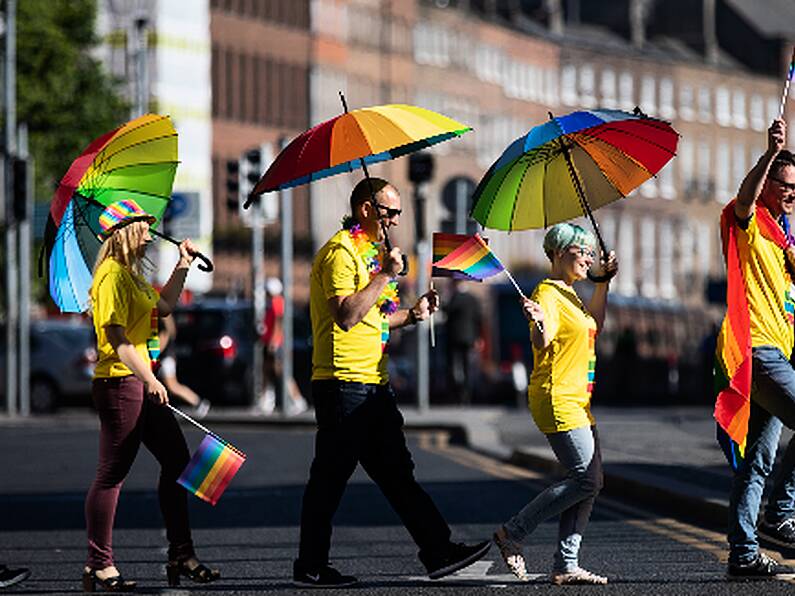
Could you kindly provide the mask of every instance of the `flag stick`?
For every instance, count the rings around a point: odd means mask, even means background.
[[[780,119],[783,117],[784,113],[790,85],[792,79],[795,74],[795,47],[794,45],[791,61],[788,68],[787,78],[785,83],[784,88],[781,99],[779,113],[778,118]]]
[[[513,285],[516,290],[519,294],[522,299],[527,299],[526,295],[525,295],[516,281],[508,269],[503,266],[503,270]],[[533,320],[540,333],[543,335],[544,331],[543,327],[539,321]],[[488,248],[497,259],[499,262],[499,259],[492,249]]]
[[[211,435],[221,440],[225,443],[227,442],[224,441],[213,432],[180,410],[174,407],[169,403],[164,404],[175,413],[187,420],[200,429],[206,433]]]
[[[435,348],[435,337],[434,320],[434,316],[432,311],[429,317],[430,333],[431,343],[431,347]],[[433,279],[431,277],[430,284],[430,290],[433,291],[434,289]]]

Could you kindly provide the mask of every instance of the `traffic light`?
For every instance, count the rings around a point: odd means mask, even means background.
[[[24,221],[28,216],[28,210],[27,206],[29,189],[28,178],[28,160],[14,157],[13,164],[13,216],[16,221]]]
[[[228,160],[226,163],[226,196],[227,208],[231,211],[237,211],[240,207],[240,166],[238,160]]]
[[[475,187],[475,183],[467,177],[457,177],[447,181],[442,190],[442,203],[445,208],[441,221],[441,230],[446,233],[467,234],[472,235],[478,231],[478,224],[469,215],[472,205],[472,197]]]
[[[277,197],[275,193],[270,193],[254,197],[252,202],[248,209],[243,208],[250,194],[273,159],[273,149],[270,143],[264,143],[258,147],[247,150],[241,157],[240,164],[240,184],[238,210],[239,215],[243,224],[249,226],[253,225],[256,211],[260,224],[272,223],[278,216],[278,208]]]
[[[430,181],[433,176],[434,164],[433,154],[424,152],[419,152],[410,154],[409,163],[409,179],[412,183],[419,184]]]

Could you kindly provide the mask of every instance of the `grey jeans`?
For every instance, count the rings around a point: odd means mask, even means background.
[[[567,469],[567,475],[564,480],[545,489],[504,525],[511,540],[522,543],[541,522],[560,514],[558,541],[552,570],[568,572],[578,568],[578,556],[582,535],[589,520],[595,497],[602,488],[603,480],[601,455],[596,427],[582,427],[568,431],[546,434],[547,439],[561,465]]]

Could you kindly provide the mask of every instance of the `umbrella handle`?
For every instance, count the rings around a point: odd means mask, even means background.
[[[590,272],[590,270],[586,273],[589,280],[595,283],[602,283],[607,281],[613,278],[616,274],[616,272],[606,273],[600,275],[596,275]]]
[[[198,268],[202,271],[210,273],[214,270],[214,266],[211,260],[202,253],[197,251],[191,253],[194,257],[203,262],[198,264]],[[150,228],[150,233],[177,246],[181,245],[181,241],[175,239],[154,229]]]

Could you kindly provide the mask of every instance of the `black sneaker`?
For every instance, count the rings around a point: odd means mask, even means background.
[[[420,558],[427,570],[430,579],[438,579],[451,574],[470,565],[483,557],[488,551],[491,545],[491,541],[484,541],[474,545],[470,545],[455,543],[450,543],[448,550],[444,555],[430,555],[420,554]]]
[[[735,578],[771,578],[781,574],[790,574],[795,571],[791,568],[780,564],[763,553],[759,553],[753,562],[745,565],[728,564],[728,575]]]
[[[296,560],[293,569],[293,584],[298,587],[321,588],[331,588],[352,586],[358,582],[357,578],[353,576],[343,575],[333,568],[327,565],[316,570],[310,570],[306,569]]]
[[[23,581],[30,576],[30,571],[25,568],[13,569],[9,568],[4,565],[0,565],[0,588],[5,588]]]
[[[777,545],[795,549],[795,518],[790,518],[778,524],[771,524],[764,521],[759,524],[758,529],[758,536],[767,541]]]

